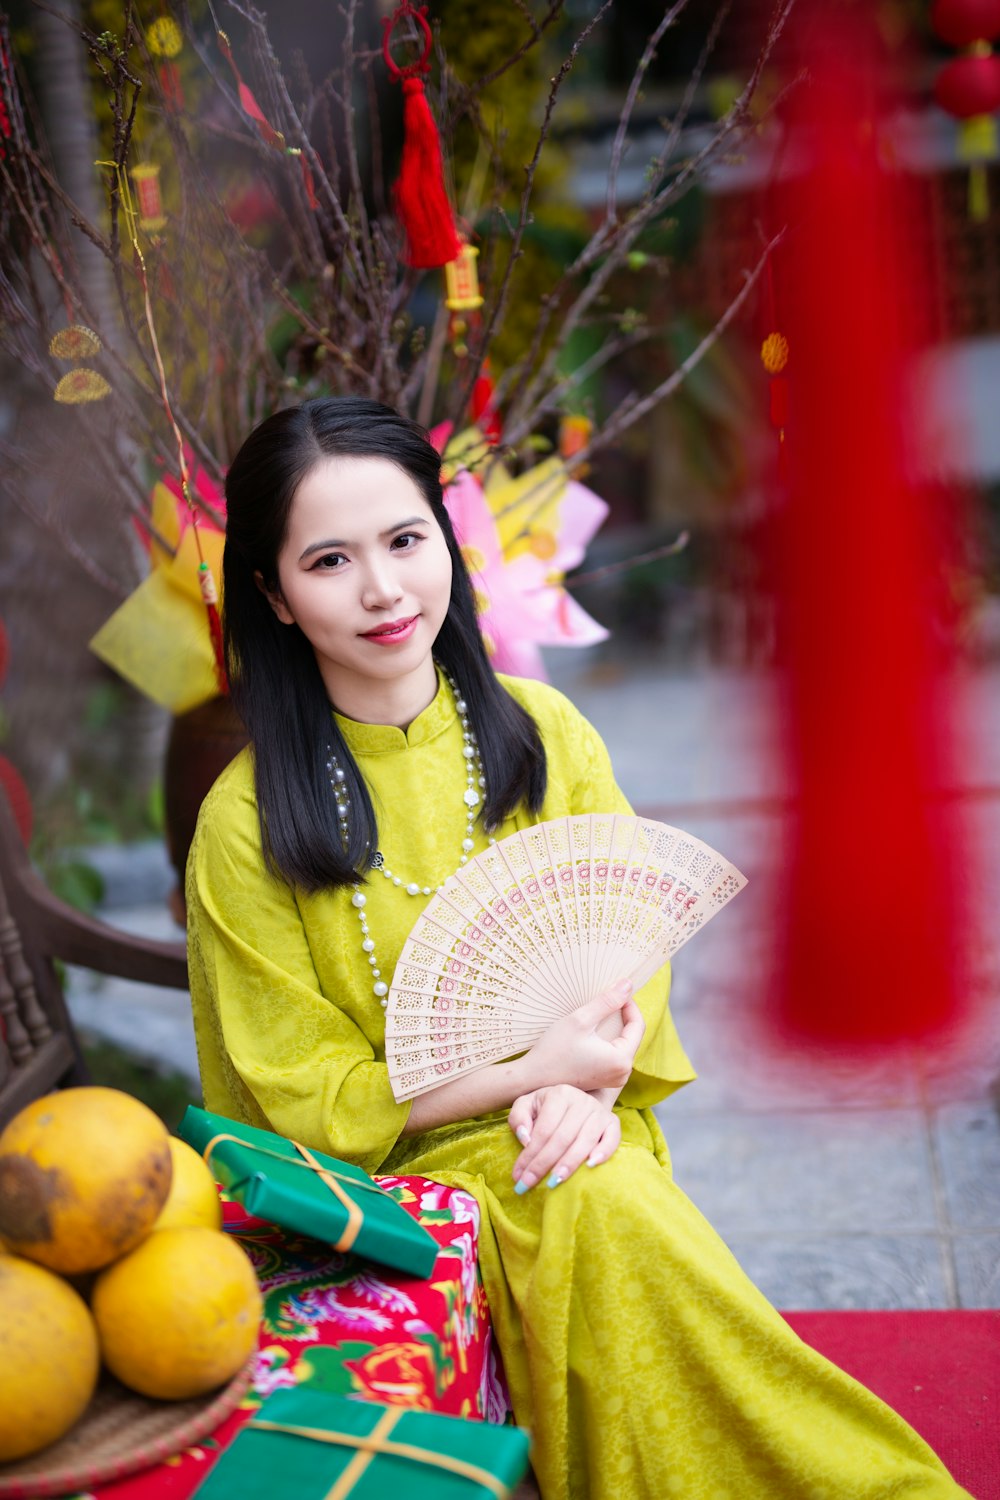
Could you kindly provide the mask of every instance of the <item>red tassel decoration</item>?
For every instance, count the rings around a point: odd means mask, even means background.
[[[445,185],[439,136],[419,74],[427,71],[432,38],[425,14],[426,6],[415,8],[409,0],[401,0],[392,15],[384,21],[383,54],[391,76],[401,81],[404,95],[404,137],[400,173],[394,188],[396,210],[407,238],[406,264],[419,269],[439,268],[458,258],[462,250]],[[400,69],[391,56],[390,43],[393,27],[406,16],[414,19],[424,34],[424,50],[421,59]]]
[[[888,171],[878,154],[880,90],[885,79],[875,24],[861,7],[815,40],[807,62],[811,86],[796,96],[791,138],[807,143],[812,156],[788,187],[787,220],[795,226],[795,252],[785,274],[786,330],[795,358],[794,436],[778,563],[790,771],[799,795],[789,854],[783,982],[771,989],[786,1034],[834,1049],[897,1045],[935,1034],[957,1020],[961,1002],[954,961],[961,950],[960,823],[943,789],[950,781],[948,653],[938,603],[950,529],[937,496],[912,476],[913,416],[908,401],[918,331],[904,321],[907,310],[927,305],[910,224],[922,222],[913,184]],[[785,398],[772,390],[781,421]]]
[[[0,160],[4,160],[6,156],[6,151],[2,143],[4,138],[11,139],[11,126],[10,117],[2,87],[0,87]],[[11,85],[11,72],[7,55],[2,45],[0,45],[0,79],[9,86]]]
[[[474,383],[470,403],[470,415],[474,424],[478,426],[491,447],[498,445],[502,436],[502,425],[495,401],[494,385],[489,372],[488,360],[484,362],[482,371]]]

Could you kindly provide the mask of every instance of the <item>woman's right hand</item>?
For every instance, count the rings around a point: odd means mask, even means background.
[[[619,1090],[628,1082],[636,1052],[645,1032],[645,1020],[632,997],[632,985],[623,979],[590,1002],[555,1022],[521,1059],[532,1089],[567,1082],[585,1091],[608,1088]],[[620,1034],[612,1037],[604,1035],[609,1021],[618,1019],[622,1022]]]

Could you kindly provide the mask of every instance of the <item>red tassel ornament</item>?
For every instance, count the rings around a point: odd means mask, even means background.
[[[439,136],[420,75],[428,71],[432,37],[425,6],[415,7],[410,0],[401,0],[392,15],[383,22],[383,55],[391,77],[401,82],[404,95],[403,129],[404,136],[400,173],[394,188],[395,207],[407,239],[406,264],[419,269],[439,268],[458,258],[462,249],[445,185]],[[416,22],[423,35],[423,52],[420,59],[400,69],[391,56],[391,38],[394,27],[407,16]]]
[[[915,230],[927,213],[919,188],[905,173],[889,171],[878,152],[881,122],[893,107],[878,29],[864,6],[817,26],[802,60],[811,84],[796,95],[789,129],[809,150],[803,170],[783,183],[784,219],[795,226],[795,253],[784,268],[782,327],[794,356],[794,419],[786,499],[774,510],[775,569],[784,678],[789,782],[798,790],[782,903],[784,972],[770,990],[771,1017],[786,1036],[814,1044],[816,1058],[841,1050],[900,1046],[956,1025],[966,999],[957,961],[965,949],[962,902],[968,862],[957,808],[946,790],[954,784],[949,644],[940,605],[954,525],[939,492],[914,475],[913,371],[923,351],[908,310],[934,304]]]

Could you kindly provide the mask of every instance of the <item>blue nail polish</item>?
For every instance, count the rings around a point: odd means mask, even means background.
[[[550,1189],[559,1186],[563,1180],[562,1176],[557,1173],[553,1173],[548,1180],[548,1186]]]
[[[529,1185],[523,1178],[515,1183],[515,1194],[522,1195],[528,1191]]]

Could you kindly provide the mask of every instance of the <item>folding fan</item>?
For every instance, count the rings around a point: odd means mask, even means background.
[[[454,1076],[526,1050],[559,1018],[591,1000],[616,981],[627,978],[637,990],[708,920],[746,884],[745,877],[711,847],[675,827],[634,816],[607,814],[559,818],[513,834],[482,851],[441,886],[418,918],[402,950],[386,1002],[385,1048],[390,1080],[397,1102],[417,1096]]]

